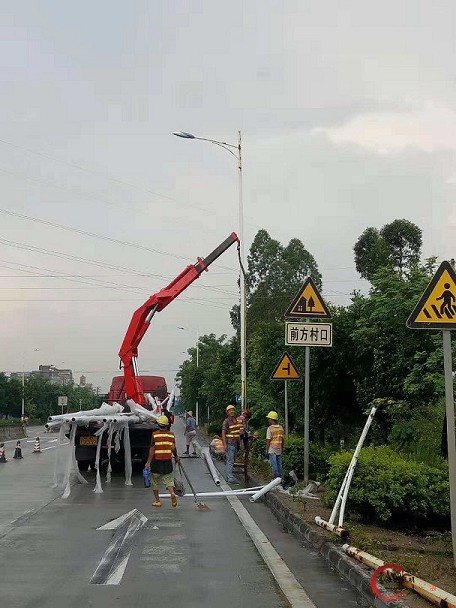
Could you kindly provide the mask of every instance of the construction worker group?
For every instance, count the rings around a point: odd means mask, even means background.
[[[233,474],[233,469],[237,453],[239,452],[242,443],[245,450],[249,439],[248,423],[251,417],[250,410],[244,410],[241,416],[236,416],[236,409],[232,404],[225,408],[227,416],[222,425],[222,443],[225,451],[226,463],[226,480],[231,485],[239,485]],[[267,414],[268,426],[266,438],[266,447],[271,468],[275,476],[282,478],[283,474],[282,463],[282,456],[284,441],[284,429],[278,422],[278,415],[276,411],[271,411]]]
[[[154,495],[153,507],[160,508],[162,504],[159,494],[160,482],[166,487],[169,493],[172,507],[177,507],[177,498],[175,490],[173,459],[175,464],[179,465],[179,460],[174,433],[170,430],[171,422],[167,415],[162,415],[157,419],[158,429],[152,433],[151,445],[145,468],[151,471],[151,484]],[[231,485],[239,485],[233,473],[235,459],[242,446],[246,449],[249,441],[249,431],[248,426],[251,415],[250,410],[244,410],[241,416],[236,416],[236,407],[230,404],[226,409],[226,417],[222,425],[222,433],[221,438],[215,437],[211,443],[212,453],[224,451],[226,462],[226,480]],[[271,410],[267,415],[268,427],[266,437],[266,449],[269,462],[275,477],[283,478],[282,462],[282,455],[284,443],[284,429],[278,422],[278,413]],[[185,454],[189,454],[189,440]]]

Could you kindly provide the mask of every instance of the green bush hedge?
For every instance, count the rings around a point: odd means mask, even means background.
[[[446,464],[436,467],[406,459],[390,448],[384,447],[367,447],[361,451],[348,494],[346,511],[360,514],[365,521],[385,524],[389,523],[424,524],[437,525],[446,521],[449,517],[449,493],[448,468]],[[329,506],[333,505],[352,456],[352,452],[343,452],[329,457],[330,469],[324,501]]]
[[[21,420],[20,419],[12,420],[7,420],[3,419],[5,420],[0,420],[0,426],[5,427],[16,426],[21,424]]]
[[[304,461],[304,443],[302,438],[291,434],[285,441],[283,456],[283,462],[284,472],[288,473],[290,470],[294,470],[298,477],[303,478]],[[329,465],[328,460],[330,455],[334,453],[334,449],[311,442],[309,452],[309,474],[310,478],[317,481],[321,481],[325,479],[329,471]],[[266,450],[266,438],[256,439],[253,445],[252,451],[254,456],[261,459]]]

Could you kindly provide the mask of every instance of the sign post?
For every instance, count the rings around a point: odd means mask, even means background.
[[[305,346],[304,409],[304,484],[307,485],[309,478],[309,438],[310,416],[310,403],[309,399],[310,389],[310,346],[332,346],[332,324],[324,324],[326,328],[325,339],[321,340],[322,329],[319,323],[310,325],[308,321],[314,319],[330,319],[331,315],[324,301],[311,277],[308,277],[285,313],[285,319],[304,319],[307,323],[286,323],[286,336],[285,341],[286,345],[294,345]],[[289,326],[301,326],[293,332]]]
[[[451,340],[451,330],[456,330],[456,272],[449,262],[443,261],[407,321],[407,327],[414,329],[442,329],[444,364],[445,394],[447,429],[450,500],[450,507],[453,557],[454,562],[456,566],[456,447],[455,424]]]
[[[68,401],[68,397],[66,396],[59,396],[58,399],[58,406],[61,406],[62,409],[61,410],[62,416],[64,413],[64,407],[67,407]]]
[[[292,358],[288,353],[284,353],[275,368],[271,376],[271,380],[284,380],[285,382],[284,410],[285,426],[285,437],[288,437],[289,432],[288,415],[288,380],[300,380],[301,376]]]

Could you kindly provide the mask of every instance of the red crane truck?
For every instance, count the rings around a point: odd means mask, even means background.
[[[108,399],[109,403],[117,402],[123,404],[130,399],[150,410],[145,394],[149,393],[163,400],[167,395],[166,379],[158,376],[140,376],[137,365],[138,347],[148,328],[155,313],[160,312],[206,271],[210,265],[234,243],[238,243],[238,252],[240,243],[237,234],[233,233],[204,259],[198,258],[196,263],[188,266],[166,287],[149,297],[147,301],[133,313],[119,352],[120,366],[123,370],[123,376],[117,376],[113,378]],[[75,439],[75,454],[81,471],[87,470],[89,465],[93,468],[95,461],[97,438],[94,434],[101,426],[96,423],[92,423],[87,426],[78,426]],[[130,437],[132,462],[144,464],[148,455],[152,431],[158,428],[153,422],[130,425]],[[124,452],[122,444],[119,453],[111,452],[111,463],[113,467],[124,463]],[[102,461],[107,455],[107,431],[102,436]]]

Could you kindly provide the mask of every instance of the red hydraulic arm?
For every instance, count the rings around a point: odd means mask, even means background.
[[[149,326],[154,313],[161,311],[198,278],[203,271],[207,271],[209,265],[214,261],[235,242],[240,243],[237,235],[233,232],[229,237],[204,259],[198,258],[196,264],[187,266],[169,285],[153,295],[139,308],[134,312],[120,349],[119,355],[124,372],[124,389],[127,397],[144,406],[147,405],[138,371],[137,364],[138,347]]]

